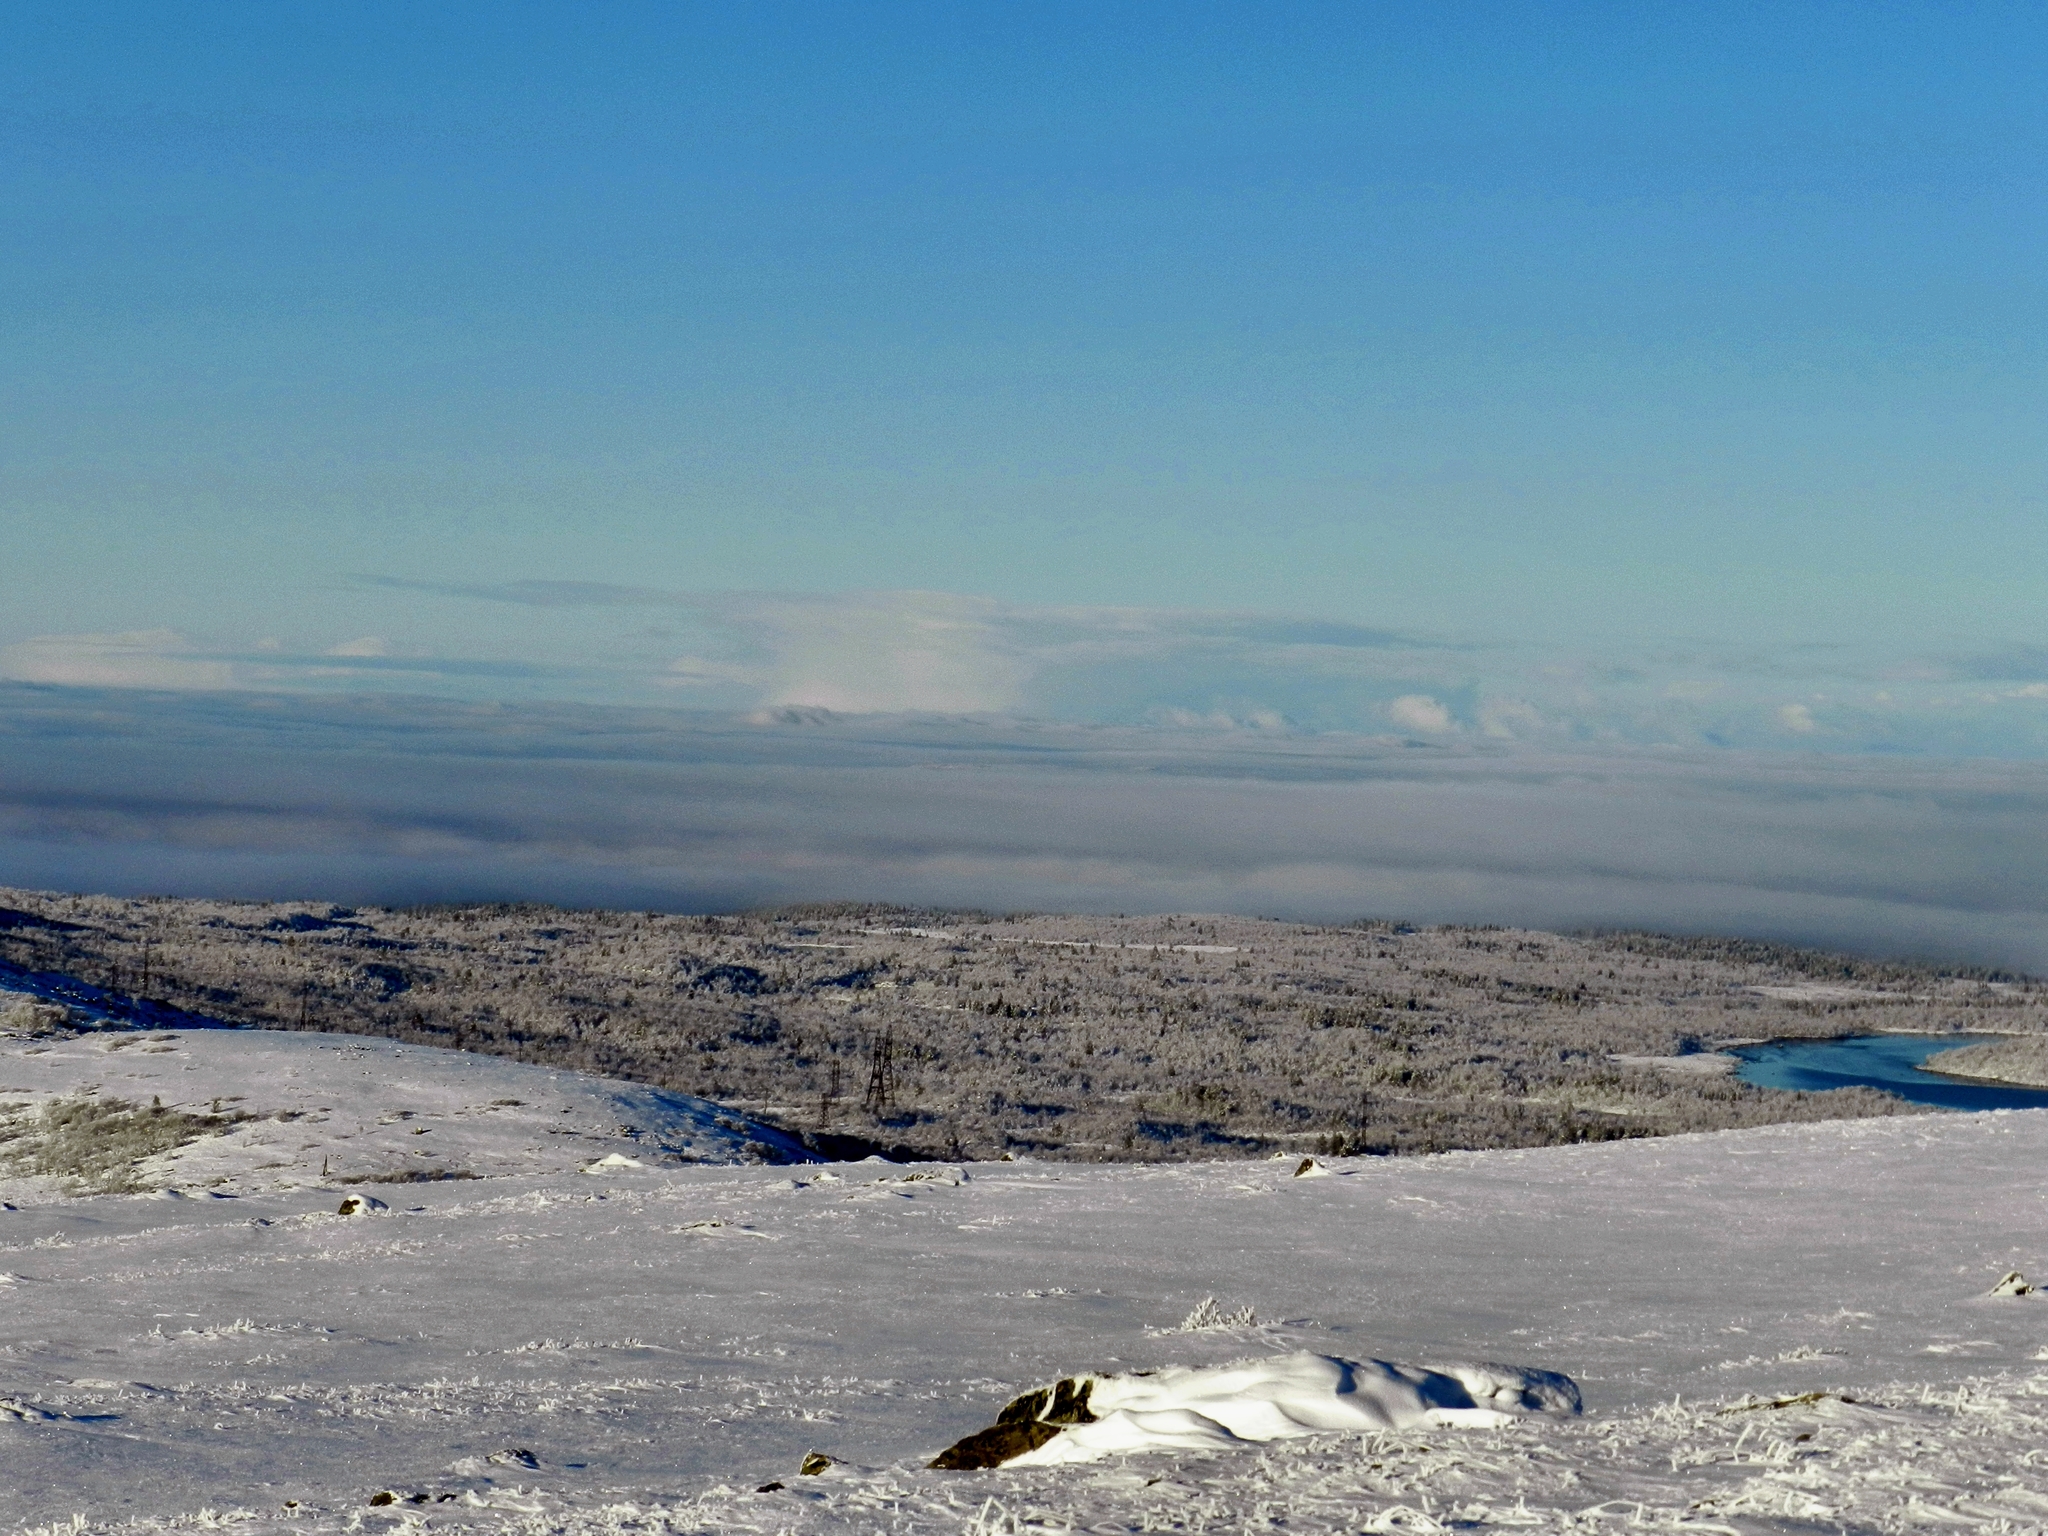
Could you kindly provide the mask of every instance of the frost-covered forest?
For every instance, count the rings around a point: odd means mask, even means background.
[[[2024,1086],[2048,1087],[2048,1039],[2040,1036],[2023,1036],[1997,1042],[1968,1046],[1930,1058],[1926,1069],[1951,1076]]]
[[[502,905],[385,910],[0,891],[0,961],[19,970],[67,974],[107,993],[268,1027],[358,1032],[636,1079],[740,1106],[831,1153],[1146,1160],[1314,1151],[1399,1153],[1548,1144],[1912,1110],[1867,1089],[1803,1096],[1736,1083],[1712,1052],[1735,1041],[1890,1030],[2042,1033],[2046,992],[2024,979],[1861,960],[1764,944],[1626,933],[1588,936],[1375,922],[1323,927],[1235,917],[999,916],[846,905],[703,917]]]

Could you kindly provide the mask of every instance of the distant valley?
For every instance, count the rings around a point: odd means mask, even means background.
[[[265,1027],[353,1032],[622,1077],[731,1104],[829,1154],[1137,1161],[1300,1153],[1404,1153],[1553,1144],[1911,1110],[1867,1089],[1800,1096],[1742,1085],[1703,1058],[1731,1041],[1898,1030],[2042,1035],[2046,992],[2021,978],[1876,962],[1764,944],[1631,933],[1590,936],[1375,922],[1328,928],[1236,917],[1001,916],[842,906],[706,917],[497,905],[402,910],[0,892],[0,986],[22,988],[28,976],[76,978],[84,1001],[146,1020],[173,1010]]]

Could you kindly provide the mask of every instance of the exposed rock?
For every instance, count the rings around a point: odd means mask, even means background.
[[[1066,1378],[1052,1386],[1019,1396],[1003,1408],[995,1425],[965,1437],[939,1454],[928,1466],[942,1470],[980,1470],[996,1467],[1043,1446],[1071,1425],[1096,1421],[1088,1406],[1092,1380]]]
[[[2005,1274],[1994,1286],[1988,1294],[1995,1297],[2021,1297],[2033,1294],[2034,1288],[2017,1269]]]
[[[998,1424],[961,1439],[929,1463],[929,1468],[941,1470],[983,1470],[997,1467],[1042,1446],[1062,1432],[1064,1427],[1040,1422],[1015,1422]]]
[[[998,1416],[998,1423],[1043,1422],[1058,1425],[1093,1422],[1094,1416],[1088,1405],[1093,1383],[1091,1378],[1064,1378],[1049,1388],[1043,1388],[1012,1400]]]

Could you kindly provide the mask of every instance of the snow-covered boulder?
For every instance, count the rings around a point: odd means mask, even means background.
[[[1047,1466],[1098,1461],[1111,1455],[1156,1450],[1211,1450],[1323,1433],[1400,1429],[1422,1424],[1493,1428],[1530,1415],[1574,1416],[1582,1410],[1579,1389],[1569,1377],[1554,1372],[1482,1363],[1423,1367],[1299,1352],[1219,1367],[1174,1369],[1107,1377],[1079,1376],[1013,1401],[995,1427],[957,1443],[932,1464],[936,1467]]]

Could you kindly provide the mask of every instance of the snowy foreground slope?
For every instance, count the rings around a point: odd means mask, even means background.
[[[650,1148],[593,1115],[568,1138],[491,1115],[544,1107],[547,1072],[406,1047],[367,1078],[348,1041],[299,1035],[296,1058],[265,1055],[263,1036],[192,1033],[86,1058],[106,1094],[162,1092],[112,1071],[144,1060],[256,1115],[302,1091],[326,1110],[188,1146],[163,1175],[180,1192],[71,1199],[17,1184],[0,1216],[0,1530],[847,1532],[1541,1530],[2048,1530],[2048,1302],[1985,1294],[2007,1269],[2048,1270],[2048,1111],[1861,1121],[1583,1147],[1332,1163],[1330,1177],[1293,1178],[1293,1161],[1137,1167],[1023,1164],[588,1167],[605,1147]],[[1468,1427],[1438,1422],[982,1472],[925,1470],[936,1451],[989,1423],[1011,1395],[1064,1377],[1219,1364],[1299,1353],[1363,1362],[1506,1362],[1574,1377],[1587,1412]],[[413,1156],[405,1141],[465,1137],[471,1181],[323,1187],[317,1170]],[[91,1038],[0,1050],[0,1087],[46,1091],[71,1080],[48,1055],[101,1049]],[[1209,1296],[1257,1321],[1183,1332],[1181,1321]],[[442,1084],[402,1104],[384,1071]],[[389,1209],[342,1217],[341,1199],[366,1192]],[[292,1140],[234,1153],[234,1138],[287,1132]],[[214,1041],[248,1048],[238,1082]],[[837,1459],[821,1476],[797,1475],[811,1450]]]

